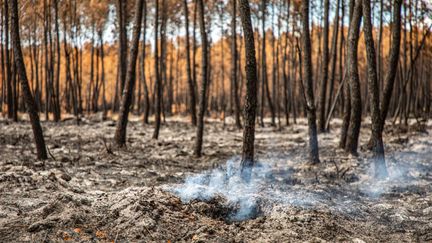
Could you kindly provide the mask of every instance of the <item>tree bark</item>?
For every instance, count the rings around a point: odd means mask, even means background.
[[[349,82],[345,82],[344,86],[343,87],[343,115],[342,119],[343,121],[341,129],[341,137],[339,145],[340,148],[345,149],[346,147],[346,143],[349,126],[350,122],[351,106],[351,101],[350,99],[351,95]],[[355,2],[355,0],[350,0],[349,5],[349,23],[351,24],[353,13]],[[346,57],[346,66],[348,66],[348,61]]]
[[[54,120],[55,122],[59,122],[61,119],[61,113],[60,92],[60,86],[61,56],[60,35],[59,25],[58,8],[58,0],[54,0],[54,18],[55,18],[54,22],[55,26],[56,42],[56,67],[55,80],[54,78],[55,84],[55,94],[56,92],[54,103],[55,103]]]
[[[140,36],[141,32],[141,26],[143,10],[143,6],[144,0],[136,0],[135,10],[135,17],[133,31],[132,48],[131,46],[129,64],[125,86],[123,90],[123,93],[121,102],[119,119],[117,122],[116,132],[114,138],[117,145],[121,147],[126,145],[126,130],[128,121],[128,117],[132,100],[132,98],[136,77],[136,64],[138,53]]]
[[[389,109],[391,98],[393,92],[394,82],[396,77],[398,66],[400,50],[401,30],[401,12],[402,0],[395,0],[394,5],[393,15],[392,32],[391,44],[390,53],[388,64],[388,69],[385,78],[385,85],[381,102],[380,112],[381,110],[380,125],[380,132],[382,133],[384,129],[385,122]]]
[[[160,126],[161,120],[161,116],[162,94],[162,87],[160,74],[159,61],[159,40],[158,36],[159,30],[159,0],[155,0],[155,24],[154,29],[155,27],[154,36],[154,66],[155,86],[154,90],[156,100],[155,103],[155,129],[153,135],[153,139],[158,139],[159,135]]]
[[[195,156],[200,157],[202,154],[203,133],[204,127],[204,118],[205,114],[207,97],[206,98],[208,80],[209,76],[208,75],[208,60],[209,62],[208,53],[208,42],[206,30],[205,21],[204,5],[203,0],[197,0],[198,7],[199,19],[199,24],[201,36],[202,47],[202,80],[200,96],[198,116],[197,133],[195,148],[194,152]]]
[[[8,112],[7,112],[9,120],[13,118],[14,110],[13,96],[12,87],[12,76],[11,65],[9,43],[10,43],[9,38],[9,1],[5,0],[7,1],[4,1],[4,13],[5,43],[5,55],[6,77],[6,87]]]
[[[146,44],[146,40],[147,20],[147,3],[145,0],[144,4],[143,23],[143,33],[142,50],[140,60],[140,69],[141,74],[140,76],[144,91],[144,100],[145,102],[143,122],[148,125],[149,121],[150,103],[149,92],[147,84],[146,76],[145,72]]]
[[[242,25],[243,26],[245,50],[245,58],[246,66],[245,64],[246,80],[246,92],[244,108],[244,125],[243,136],[242,159],[241,163],[242,177],[249,180],[254,162],[254,151],[255,129],[255,124],[257,105],[257,85],[258,81],[257,72],[257,67],[254,36],[252,25],[249,2],[248,0],[239,0],[239,7]]]
[[[302,0],[301,14],[303,29],[302,33],[303,37],[302,45],[303,51],[302,59],[303,73],[303,80],[305,92],[306,106],[307,115],[308,119],[309,133],[309,159],[311,163],[315,164],[320,162],[319,157],[319,153],[317,133],[315,104],[314,100],[313,83],[312,77],[313,77],[312,57],[311,50],[311,44],[309,26],[309,0]]]
[[[3,5],[0,6],[0,13],[1,11],[2,15],[0,18],[0,53],[1,69],[1,73],[2,73],[1,77],[2,85],[1,91],[0,110],[4,117],[5,116],[5,112],[3,106],[5,102],[6,90],[6,81],[5,74],[4,45],[4,24]]]
[[[197,124],[196,109],[196,103],[195,90],[194,83],[192,77],[191,63],[190,46],[189,25],[189,18],[187,0],[183,0],[184,14],[185,18],[186,38],[186,59],[187,79],[189,90],[190,101],[189,106],[191,117],[191,119],[192,125],[196,126]]]
[[[336,8],[336,12],[334,20],[333,29],[332,43],[331,52],[332,57],[331,58],[331,64],[330,62],[331,68],[330,75],[329,92],[327,108],[325,116],[327,118],[330,112],[333,95],[334,89],[334,84],[336,73],[337,51],[338,53],[337,44],[338,46],[339,24],[339,10],[340,0],[337,0]],[[328,128],[325,124],[324,129],[325,130],[329,129]]]
[[[240,119],[240,98],[238,94],[237,66],[238,60],[237,37],[237,0],[232,0],[231,2],[232,8],[231,31],[231,53],[232,57],[231,58],[231,81],[233,85],[232,90],[234,98],[235,118],[235,123],[238,129],[241,129],[242,127]]]
[[[18,74],[20,79],[26,104],[27,109],[30,119],[34,136],[35,143],[37,151],[37,158],[44,160],[48,158],[44,140],[42,128],[40,124],[39,117],[36,105],[33,98],[28,82],[21,46],[19,28],[20,30],[19,23],[18,4],[17,0],[11,0],[11,32],[12,42],[14,53],[14,57]]]
[[[371,6],[370,0],[363,0],[363,21],[365,41],[367,57],[368,81],[368,85],[369,93],[372,124],[372,137],[374,146],[373,147],[373,160],[375,167],[375,177],[382,178],[388,176],[387,168],[385,162],[384,148],[382,136],[382,132],[380,129],[381,120],[380,116],[381,114],[379,106],[379,90],[378,75],[376,65],[376,55],[373,37],[373,28],[371,18]]]
[[[284,102],[283,100],[285,113],[286,126],[289,126],[289,120],[290,104],[292,104],[292,102],[290,102],[290,98],[292,98],[290,90],[290,85],[291,81],[290,76],[290,72],[288,71],[287,73],[288,57],[287,59],[288,53],[288,47],[289,31],[290,9],[291,4],[291,0],[287,0],[287,10],[286,21],[287,25],[285,33],[285,40],[283,53],[282,60],[282,72],[284,84]]]
[[[103,120],[105,120],[107,116],[107,112],[106,93],[106,89],[105,70],[105,64],[104,60],[105,56],[104,45],[103,36],[103,32],[101,31],[99,32],[100,48],[101,74],[102,92],[103,112]]]
[[[119,56],[118,54],[119,70],[120,90],[123,92],[126,79],[128,65],[127,60],[127,0],[118,0],[117,7],[119,33]]]
[[[44,77],[45,83],[45,120],[49,120],[49,114],[50,106],[51,94],[50,85],[51,87],[50,80],[50,71],[51,73],[48,55],[49,50],[48,49],[48,18],[47,14],[48,11],[47,0],[44,0],[43,4],[44,14],[43,13],[44,19],[44,31],[43,29],[44,35],[43,39],[44,45],[44,55],[45,73]]]
[[[362,0],[357,0],[355,4],[354,10],[351,21],[349,29],[348,39],[347,56],[348,68],[347,72],[350,89],[351,97],[350,95],[351,108],[350,119],[345,150],[353,155],[357,154],[358,143],[360,131],[361,121],[362,106],[360,86],[360,80],[358,70],[358,58],[357,56],[360,27],[362,14]]]
[[[324,22],[323,45],[323,51],[321,67],[321,79],[322,77],[321,83],[319,100],[318,105],[318,127],[320,132],[324,132],[325,130],[326,99],[327,91],[328,72],[329,50],[329,11],[329,0],[324,0]]]
[[[266,95],[267,97],[267,101],[270,109],[271,115],[271,125],[275,127],[275,112],[272,100],[271,100],[269,87],[268,80],[267,72],[266,49],[266,30],[265,32],[266,17],[265,19],[267,4],[267,0],[261,0],[261,14],[262,12],[261,28],[263,37],[262,38],[262,47],[261,52],[262,50],[261,63],[261,69],[262,88],[261,93],[262,91],[261,110],[261,116],[264,117],[265,115],[264,109],[265,105],[265,101],[264,99]]]

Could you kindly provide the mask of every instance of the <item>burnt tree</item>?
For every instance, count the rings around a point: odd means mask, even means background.
[[[202,153],[203,134],[204,126],[204,119],[206,108],[206,103],[207,99],[206,95],[207,93],[208,77],[209,79],[208,70],[208,64],[209,60],[208,55],[208,42],[206,30],[205,20],[204,5],[203,0],[197,0],[198,7],[199,19],[199,24],[201,36],[202,48],[202,71],[201,73],[202,77],[202,81],[200,93],[199,109],[198,113],[197,134],[195,146],[195,150],[194,152],[195,156],[200,157]]]
[[[362,108],[360,80],[358,70],[358,42],[359,38],[360,28],[362,13],[362,0],[357,0],[354,9],[349,29],[347,47],[347,63],[348,67],[347,72],[348,81],[350,89],[350,99],[351,107],[349,127],[348,128],[346,141],[345,150],[346,151],[354,155],[358,154],[357,153],[358,143],[360,131],[361,122]]]
[[[192,77],[191,63],[190,46],[189,25],[189,14],[187,0],[183,0],[183,4],[185,21],[186,41],[186,60],[187,80],[189,91],[190,99],[189,110],[190,108],[191,120],[192,124],[195,126],[197,125],[196,108],[196,103],[195,90],[194,83]]]
[[[119,37],[118,42],[118,79],[120,83],[120,88],[121,93],[123,91],[126,80],[127,70],[128,66],[127,61],[127,0],[118,0],[117,3],[118,28]],[[117,106],[116,102],[113,104],[115,110]]]
[[[35,102],[28,82],[24,60],[21,48],[21,45],[19,29],[20,29],[19,22],[18,4],[17,0],[11,0],[10,13],[11,11],[11,33],[12,43],[14,54],[14,58],[17,72],[19,76],[28,114],[29,114],[30,120],[32,127],[35,143],[37,151],[37,158],[44,160],[48,158],[42,129],[39,118],[37,107]]]
[[[320,94],[318,104],[318,127],[320,132],[324,132],[325,128],[326,100],[327,89],[328,73],[329,49],[329,0],[324,0],[324,22],[323,45],[323,51],[321,67],[321,81]]]
[[[152,139],[158,139],[160,127],[161,119],[162,94],[162,88],[159,64],[159,47],[158,49],[159,43],[158,33],[159,29],[159,0],[155,0],[155,15],[154,20],[155,18],[154,27],[155,30],[154,35],[154,64],[155,90],[154,95],[156,99],[155,104],[155,127]]]
[[[315,164],[320,162],[319,157],[319,153],[317,133],[316,116],[316,112],[314,99],[313,82],[312,78],[313,76],[312,58],[311,49],[311,44],[309,26],[309,0],[302,0],[301,12],[302,26],[302,34],[303,38],[302,45],[303,53],[302,58],[303,76],[302,76],[305,95],[306,104],[305,106],[307,114],[308,119],[309,133],[309,159],[311,163]]]
[[[138,53],[140,36],[141,32],[141,26],[143,11],[143,6],[144,0],[137,0],[135,7],[135,17],[133,31],[132,48],[131,46],[129,65],[126,78],[126,82],[123,91],[120,109],[120,113],[116,128],[115,136],[114,138],[117,145],[121,147],[126,145],[126,130],[128,121],[128,117],[132,100],[133,91],[136,79],[136,64]]]
[[[232,86],[231,88],[233,93],[234,103],[235,119],[235,123],[238,129],[241,129],[242,127],[240,119],[240,98],[238,94],[237,66],[238,60],[237,37],[237,0],[232,0],[231,2],[232,8],[231,31],[231,78]]]
[[[246,89],[246,93],[244,107],[244,124],[243,137],[242,158],[241,165],[243,178],[249,178],[251,173],[251,169],[254,163],[254,151],[255,129],[255,124],[257,105],[257,85],[258,81],[257,72],[257,67],[254,36],[251,18],[250,8],[248,0],[239,0],[239,8],[244,35],[245,53]]]
[[[384,148],[381,129],[380,131],[381,118],[380,116],[381,114],[379,106],[379,92],[378,75],[376,65],[376,54],[374,45],[373,34],[373,27],[371,17],[371,6],[370,0],[363,0],[363,20],[365,41],[367,58],[368,82],[368,87],[370,102],[370,107],[372,123],[373,154],[373,158],[375,166],[375,177],[386,177],[388,174],[385,162]]]
[[[9,119],[12,119],[14,115],[14,104],[13,100],[12,79],[12,73],[11,66],[12,66],[10,58],[9,35],[9,1],[4,1],[4,17],[5,47],[5,56],[6,78],[6,94],[7,106],[8,106],[7,110],[7,114]]]
[[[149,121],[150,107],[150,103],[149,92],[146,79],[145,69],[146,47],[147,15],[147,3],[145,0],[144,4],[143,21],[143,34],[142,47],[142,51],[140,57],[140,70],[139,68],[140,74],[140,80],[143,85],[144,91],[144,98],[145,104],[143,118],[143,122],[148,125]]]
[[[387,72],[385,76],[385,85],[380,105],[380,122],[379,133],[383,133],[385,122],[389,109],[391,98],[393,92],[394,84],[396,77],[398,66],[400,52],[401,32],[401,14],[402,0],[395,0],[393,8],[393,14],[392,31],[391,44],[389,57],[388,62],[388,68]],[[373,149],[374,145],[373,143],[374,139],[372,137],[369,141],[368,147]]]
[[[350,99],[351,95],[349,83],[345,82],[343,86],[343,114],[342,121],[343,119],[341,130],[341,136],[339,146],[340,148],[345,149],[346,147],[347,136],[350,122],[351,107],[351,103]],[[353,15],[354,6],[355,4],[355,0],[350,0],[349,5],[349,23],[351,23]],[[345,61],[346,65],[347,67],[348,65],[348,60]]]

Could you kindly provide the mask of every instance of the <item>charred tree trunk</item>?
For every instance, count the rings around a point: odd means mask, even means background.
[[[165,88],[169,89],[168,88],[168,72],[167,55],[168,51],[167,38],[167,22],[168,24],[167,2],[166,0],[162,0],[162,7],[160,12],[161,14],[160,38],[160,53],[159,60],[160,64],[159,65],[160,69],[159,69],[161,84],[161,114],[163,117],[163,123],[166,119],[166,113],[165,115],[167,100],[164,96]]]
[[[127,0],[118,0],[117,5],[117,13],[119,24],[118,22],[119,33],[118,62],[119,68],[118,72],[119,84],[120,91],[123,92],[126,79],[128,65],[127,60],[128,62],[127,47]],[[118,104],[113,104],[116,106]]]
[[[11,62],[10,57],[9,36],[9,1],[7,0],[5,1],[4,2],[4,17],[5,39],[5,55],[6,77],[6,84],[7,104],[8,110],[7,114],[9,119],[13,119],[14,113],[13,91],[12,88],[12,79]]]
[[[282,67],[282,71],[284,83],[284,104],[285,114],[286,126],[289,126],[289,118],[290,106],[293,102],[290,102],[290,98],[292,98],[290,90],[290,85],[291,81],[290,77],[290,73],[287,69],[288,61],[288,48],[289,30],[290,10],[291,0],[288,0],[287,5],[287,18],[286,22],[287,24],[287,28],[285,34],[285,41],[283,53]]]
[[[50,85],[51,87],[50,80],[50,66],[48,56],[48,51],[49,53],[48,46],[48,18],[47,14],[48,10],[47,2],[48,1],[44,0],[43,6],[44,10],[44,35],[43,39],[44,45],[44,57],[45,71],[44,75],[45,87],[45,120],[49,120],[49,114],[50,106],[51,94]]]
[[[95,67],[95,76],[94,81],[93,92],[91,98],[92,110],[94,113],[98,112],[99,108],[98,106],[99,94],[99,66],[100,48],[95,47],[95,62],[96,60]]]
[[[55,93],[56,93],[54,102],[52,103],[55,103],[54,120],[55,122],[59,122],[61,119],[61,114],[60,93],[60,85],[61,57],[60,36],[59,24],[58,15],[58,0],[54,0],[54,25],[56,37],[56,69],[54,83],[55,81]]]
[[[318,122],[318,126],[320,133],[325,131],[326,98],[327,90],[328,72],[329,50],[328,46],[329,38],[329,0],[324,0],[324,22],[323,45],[323,51],[321,67],[321,83],[319,100],[318,105],[318,115],[319,117]]]
[[[340,0],[337,0],[336,8],[336,12],[334,20],[333,29],[332,43],[331,52],[332,57],[331,58],[331,68],[329,88],[329,93],[327,106],[326,113],[325,117],[327,118],[330,112],[334,89],[334,84],[336,73],[337,53],[338,51],[337,46],[339,31],[339,10]],[[325,125],[324,130],[326,130],[329,128]]]
[[[159,30],[159,0],[155,0],[155,24],[154,28],[155,28],[154,34],[155,38],[154,41],[154,72],[155,81],[154,96],[156,97],[155,104],[155,129],[153,135],[153,139],[158,139],[159,135],[159,134],[161,119],[162,94],[162,83],[160,75],[159,60],[159,40],[158,36]]]
[[[0,13],[1,11],[2,15],[0,18],[0,52],[1,72],[1,79],[2,85],[0,97],[1,97],[0,102],[0,112],[5,116],[4,110],[4,106],[6,93],[6,83],[5,72],[4,53],[4,24],[3,5],[0,6]]]
[[[358,70],[358,55],[357,57],[359,35],[362,13],[362,0],[357,0],[356,2],[349,29],[348,39],[347,56],[348,69],[347,72],[350,89],[351,96],[350,97],[351,106],[350,121],[347,135],[347,139],[345,149],[348,152],[354,155],[358,154],[357,153],[358,143],[360,131],[361,121],[362,106],[360,86],[360,80]]]
[[[57,111],[58,110],[57,105],[57,96],[55,84],[55,61],[54,46],[52,34],[52,14],[51,9],[52,1],[49,1],[47,12],[47,16],[48,20],[47,19],[48,29],[48,39],[49,47],[48,45],[49,63],[49,78],[50,88],[49,86],[51,96],[48,102],[49,102],[51,107],[51,111],[53,114],[54,121],[56,120],[58,116]]]
[[[205,20],[204,5],[203,0],[197,0],[198,7],[199,19],[199,24],[201,36],[202,48],[202,80],[200,96],[198,116],[197,133],[196,141],[195,146],[195,150],[194,152],[195,156],[200,157],[202,154],[203,133],[204,127],[204,118],[205,114],[207,97],[206,96],[207,92],[208,78],[209,78],[208,73],[208,60],[209,62],[208,53],[208,42],[206,30]]]
[[[140,58],[140,71],[141,73],[140,78],[143,85],[144,93],[144,103],[145,101],[144,111],[143,122],[148,125],[149,121],[150,103],[149,92],[147,84],[145,71],[146,45],[146,40],[147,20],[147,3],[145,0],[144,4],[143,21],[143,33],[142,50]]]
[[[103,36],[103,32],[101,29],[99,32],[100,48],[100,52],[101,70],[101,74],[102,92],[103,112],[103,120],[105,120],[107,116],[107,112],[106,93],[106,89],[105,70],[105,64],[104,60],[105,56],[104,45]]]
[[[268,80],[267,71],[266,50],[266,38],[265,23],[265,19],[267,4],[267,0],[262,0],[261,3],[261,10],[262,14],[261,18],[262,18],[261,24],[262,34],[263,34],[262,45],[261,68],[262,88],[261,93],[262,91],[261,109],[262,109],[261,113],[262,117],[265,116],[264,108],[264,104],[265,102],[264,97],[267,96],[267,101],[270,109],[271,115],[271,126],[275,126],[276,125],[275,118],[275,112],[272,100],[271,100],[269,87]]]
[[[255,129],[255,124],[257,105],[257,86],[258,80],[257,73],[254,35],[252,25],[249,2],[248,0],[239,0],[239,6],[244,35],[245,51],[245,58],[246,66],[245,64],[246,78],[246,94],[244,108],[244,125],[243,136],[242,159],[241,163],[242,173],[242,177],[248,180],[251,175],[251,171],[254,164],[254,151]]]
[[[237,0],[233,0],[231,1],[232,9],[231,32],[231,56],[232,54],[231,61],[231,81],[233,85],[232,89],[235,106],[235,123],[238,129],[241,129],[242,127],[240,119],[240,98],[238,94],[238,83],[237,76],[238,78],[237,69],[238,58],[237,39],[237,26],[236,28],[237,22]]]
[[[92,91],[94,80],[94,66],[95,46],[95,23],[93,23],[92,26],[92,34],[91,41],[90,46],[91,44],[90,57],[90,65],[89,82],[87,85],[87,94],[86,109],[87,113],[90,113],[92,101]]]
[[[319,157],[318,140],[317,136],[316,115],[313,87],[313,79],[312,81],[313,73],[312,60],[310,35],[309,26],[309,0],[302,0],[302,5],[301,7],[303,31],[302,30],[303,39],[302,43],[303,53],[302,57],[303,75],[303,80],[305,92],[306,106],[307,115],[308,119],[309,133],[309,150],[310,162],[315,164],[320,162]]]
[[[190,100],[189,105],[190,112],[191,116],[191,121],[194,126],[198,125],[197,124],[196,109],[196,104],[195,89],[192,75],[191,64],[190,46],[189,25],[189,13],[188,9],[187,0],[183,0],[184,13],[185,17],[186,39],[186,58],[187,80],[189,91]]]
[[[339,146],[340,148],[345,149],[346,147],[346,143],[349,126],[350,122],[351,107],[351,103],[350,96],[351,98],[350,86],[348,82],[346,82],[343,86],[343,117],[342,116],[343,121],[341,129],[341,137]],[[349,23],[351,23],[353,15],[354,6],[355,4],[355,0],[351,0],[349,4]],[[348,60],[345,60],[346,66],[348,66]]]
[[[386,118],[388,113],[395,80],[397,72],[399,59],[400,50],[401,30],[401,12],[402,0],[396,0],[394,3],[392,31],[390,54],[388,62],[388,69],[385,78],[385,85],[381,102],[380,111],[381,111],[380,120],[380,133],[382,134],[384,127]]]
[[[26,104],[27,109],[30,119],[34,136],[35,143],[37,151],[37,158],[42,160],[47,159],[47,153],[44,140],[42,128],[40,124],[39,117],[36,105],[33,98],[28,82],[23,56],[21,49],[20,37],[19,28],[20,30],[19,23],[18,4],[17,0],[11,0],[11,30],[12,44],[14,52],[14,57],[18,74],[20,79]]]
[[[379,106],[379,92],[378,75],[376,65],[376,56],[373,37],[373,28],[371,18],[371,11],[370,0],[363,0],[363,19],[365,42],[367,52],[368,74],[368,87],[370,95],[370,105],[372,124],[372,137],[374,146],[373,147],[373,159],[375,167],[375,176],[380,178],[387,177],[388,174],[385,162],[384,148],[382,136],[382,131],[380,130],[381,118],[380,116],[381,114]]]
[[[383,87],[382,76],[382,46],[383,24],[384,4],[384,0],[379,0],[380,9],[379,18],[379,28],[377,44],[377,64],[378,80],[380,89],[381,91]]]
[[[193,48],[192,46],[193,51],[192,58],[192,76],[194,87],[195,97],[199,97],[198,96],[197,88],[198,90],[197,83],[197,75],[196,66],[197,68],[196,62],[197,42],[196,34],[197,22],[197,0],[194,0],[194,4],[193,21],[193,38],[192,36],[193,42]]]
[[[122,147],[126,145],[126,130],[128,121],[128,117],[132,100],[132,96],[136,78],[136,64],[138,53],[140,36],[141,32],[141,26],[143,10],[143,6],[144,0],[137,0],[135,8],[135,17],[133,31],[132,47],[131,47],[129,64],[125,86],[124,88],[121,102],[119,119],[117,123],[116,131],[114,139],[118,146]]]

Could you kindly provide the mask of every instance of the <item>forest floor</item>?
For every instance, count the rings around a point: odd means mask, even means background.
[[[249,183],[239,180],[236,173],[242,142],[242,132],[234,127],[229,121],[227,125],[211,119],[206,123],[202,158],[197,159],[192,154],[196,130],[183,118],[171,118],[162,126],[159,141],[152,140],[153,125],[143,125],[136,117],[129,123],[127,149],[119,149],[112,145],[115,121],[100,121],[97,115],[83,120],[79,127],[71,119],[60,123],[42,122],[51,158],[43,162],[36,159],[29,122],[10,123],[0,118],[0,242],[42,241],[119,242],[297,242],[301,241],[318,242],[334,241],[353,242],[375,242],[432,241],[432,123],[420,125],[415,122],[408,129],[398,126],[388,126],[385,133],[386,153],[390,176],[385,181],[374,181],[369,158],[371,153],[362,147],[358,157],[349,156],[338,148],[340,121],[335,120],[331,132],[319,135],[321,164],[313,166],[307,163],[307,128],[305,120],[299,119],[298,124],[280,129],[275,127],[257,128],[256,141],[257,166]],[[370,130],[367,119],[362,129],[361,145],[366,144]]]

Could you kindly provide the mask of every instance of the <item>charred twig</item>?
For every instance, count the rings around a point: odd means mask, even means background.
[[[342,171],[340,178],[344,178],[345,174],[350,170],[350,168],[346,168],[346,169]]]
[[[56,161],[57,161],[55,157],[53,155],[47,145],[46,149],[47,148],[48,153],[53,160]]]
[[[336,177],[340,179],[343,179],[345,175],[350,169],[351,168],[344,168],[346,169],[340,168],[339,167],[336,162],[335,160],[331,160],[331,161],[334,165],[336,169]]]
[[[339,176],[340,170],[335,160],[331,159],[333,160],[329,160],[335,165],[336,171],[336,173],[339,178]]]
[[[115,155],[113,151],[112,150],[111,146],[108,146],[106,142],[106,140],[103,136],[102,139],[102,141],[104,145],[105,149],[108,154]]]

